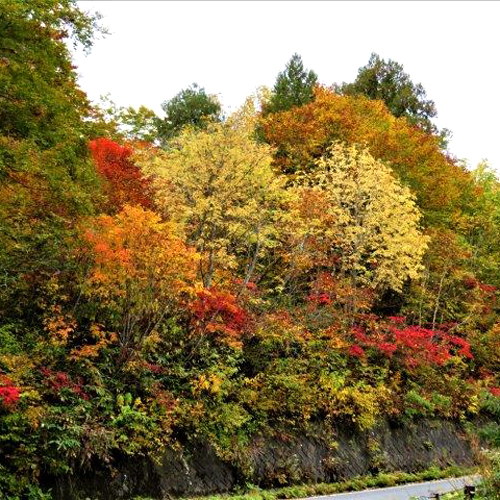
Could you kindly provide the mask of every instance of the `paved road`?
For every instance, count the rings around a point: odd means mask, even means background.
[[[377,489],[315,497],[310,497],[310,499],[333,500],[407,500],[415,498],[427,499],[434,493],[447,493],[461,489],[467,484],[477,484],[478,478],[474,476],[465,476],[460,478],[453,478],[422,483],[415,483],[394,487]]]

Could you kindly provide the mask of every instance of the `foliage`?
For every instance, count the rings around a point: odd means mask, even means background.
[[[240,348],[242,344],[240,338],[247,321],[247,312],[238,305],[235,297],[229,293],[219,291],[215,289],[202,290],[197,293],[197,299],[191,306],[193,312],[196,329],[210,333],[220,333],[229,345]]]
[[[162,104],[162,108],[165,113],[165,118],[157,120],[157,125],[158,135],[165,146],[173,137],[179,134],[184,127],[189,126],[196,128],[202,128],[209,122],[213,120],[216,121],[220,118],[221,112],[221,105],[214,96],[206,94],[205,89],[194,83],[189,87],[180,91],[177,95]]]
[[[103,136],[106,131],[110,137],[133,142],[155,143],[158,139],[157,123],[159,119],[157,115],[150,109],[143,105],[136,109],[131,106],[128,107],[118,106],[112,100],[108,93],[106,96],[101,96],[100,101],[94,110],[94,119],[103,129]]]
[[[121,346],[128,347],[139,344],[158,328],[163,318],[173,315],[182,302],[188,300],[194,290],[194,282],[197,257],[193,250],[189,249],[176,233],[176,226],[171,223],[162,223],[157,215],[145,209],[126,205],[115,217],[102,215],[90,222],[90,226],[84,236],[89,245],[88,252],[91,259],[91,266],[82,288],[83,294],[95,303],[95,321],[107,324],[118,336]]]
[[[100,138],[90,142],[89,147],[96,165],[97,171],[109,182],[108,187],[108,197],[113,206],[118,209],[123,207],[126,204],[141,205],[146,208],[151,208],[151,203],[149,193],[149,186],[147,180],[143,177],[139,168],[133,163],[131,157],[134,151],[129,147],[120,145],[110,139]]]
[[[492,284],[498,287],[500,283],[496,280],[499,275],[497,266],[499,261],[499,251],[498,244],[499,240],[498,231],[500,219],[500,187],[496,173],[491,166],[484,162],[480,162],[472,172],[476,192],[475,201],[467,215],[463,230],[468,243],[471,249],[471,260],[481,282]]]
[[[500,497],[500,454],[497,450],[486,453],[487,458],[489,463],[488,467],[482,476],[483,479],[478,488],[478,499],[482,498],[490,500],[498,500]]]
[[[2,407],[8,410],[13,407],[18,403],[19,399],[20,392],[18,388],[13,384],[12,380],[5,376],[0,377],[0,403]]]
[[[336,143],[328,150],[327,154],[317,161],[314,170],[298,179],[303,196],[311,197],[310,190],[320,199],[323,209],[319,221],[312,213],[309,217],[308,237],[317,245],[323,242],[327,252],[322,259],[332,270],[332,275],[339,275],[341,280],[348,278],[352,286],[361,285],[382,289],[387,288],[400,292],[405,280],[418,278],[421,270],[421,261],[426,248],[426,239],[419,230],[420,215],[409,189],[401,185],[387,166],[373,158],[368,151]]]
[[[78,135],[78,129],[72,126],[80,121],[80,115],[84,114],[86,101],[83,94],[75,85],[76,79],[64,39],[69,37],[87,49],[91,47],[99,16],[82,13],[73,0],[57,0],[25,2],[17,0],[3,0],[0,21],[2,28],[2,44],[0,50],[2,68],[0,84],[3,90],[1,95],[0,130],[2,135],[18,140],[29,139],[44,149],[62,142],[70,142],[65,137],[66,133],[73,141]]]
[[[373,67],[362,71],[355,86],[387,70],[389,81],[380,83],[387,103],[361,95],[340,95],[317,84],[317,78],[295,54],[271,92],[262,87],[231,116],[223,118],[220,104],[200,87],[191,86],[163,105],[167,116],[162,121],[146,108],[92,108],[79,87],[66,43],[71,40],[90,48],[99,17],[83,13],[71,0],[3,0],[0,15],[0,443],[0,497],[16,499],[48,499],[47,478],[75,474],[87,467],[111,468],[122,455],[158,458],[166,449],[187,450],[199,441],[209,444],[220,458],[231,462],[242,481],[248,476],[248,455],[256,437],[273,436],[285,440],[304,434],[326,442],[339,426],[365,431],[387,419],[449,418],[466,420],[482,412],[495,419],[500,415],[499,230],[499,180],[486,163],[471,172],[443,152],[439,137],[425,132],[425,120],[432,118],[433,107],[397,64],[373,59]],[[263,494],[270,498],[332,492],[341,486],[316,485]],[[350,481],[348,488],[393,484],[415,476],[399,474]],[[484,431],[498,441],[498,424]],[[411,93],[407,109],[397,100]],[[292,471],[279,478],[293,480]]]
[[[383,101],[391,113],[396,117],[406,117],[410,123],[417,125],[427,132],[436,132],[436,127],[430,120],[438,115],[435,104],[432,100],[427,99],[427,94],[422,84],[414,84],[411,80],[409,75],[403,71],[403,66],[395,61],[381,59],[378,54],[372,53],[367,65],[359,69],[356,80],[349,84],[345,83],[339,87],[340,92],[349,95],[364,95],[372,99],[379,99]]]
[[[380,321],[366,325],[370,328],[369,334],[361,325],[354,327],[352,333],[358,348],[353,354],[359,357],[364,356],[364,349],[374,349],[378,354],[386,357],[394,362],[400,362],[409,369],[423,365],[433,365],[442,366],[454,355],[460,356],[470,360],[472,356],[469,342],[462,338],[446,330],[446,324],[442,330],[432,330],[414,325],[406,325],[403,317],[393,317],[385,324]]]
[[[274,113],[287,110],[297,106],[301,106],[310,102],[314,99],[313,89],[317,83],[318,78],[315,72],[311,70],[305,70],[303,64],[301,56],[295,53],[288,62],[284,71],[278,74],[272,93],[269,100],[265,105],[263,109],[264,114]]]
[[[37,288],[47,275],[64,268],[64,247],[60,242],[72,229],[74,219],[78,214],[89,213],[102,199],[96,174],[88,158],[87,138],[93,134],[93,128],[86,120],[90,112],[86,96],[76,85],[76,77],[65,41],[69,38],[87,48],[91,47],[98,16],[85,14],[70,0],[54,0],[26,2],[17,0],[3,0],[0,16],[0,172],[0,263],[3,285],[0,291],[0,318],[7,311],[18,308],[18,314],[26,318],[36,297]]]
[[[469,203],[472,192],[471,175],[441,152],[437,138],[411,126],[404,118],[395,118],[382,102],[370,100],[362,96],[339,96],[327,88],[315,88],[315,100],[309,104],[283,112],[269,115],[262,120],[263,133],[270,145],[276,148],[275,165],[285,173],[292,174],[313,168],[316,160],[324,154],[333,141],[339,140],[349,144],[365,144],[372,157],[389,163],[399,179],[413,191],[417,198],[417,202],[429,222],[438,223],[452,220],[456,213]]]
[[[156,194],[157,203],[165,216],[184,225],[188,243],[194,245],[200,254],[199,273],[204,285],[208,288],[224,279],[225,272],[239,269],[245,284],[249,282],[262,253],[273,246],[276,232],[275,223],[281,216],[280,206],[286,202],[287,194],[283,189],[284,180],[273,173],[269,147],[254,142],[247,127],[231,122],[225,124],[211,124],[204,130],[186,129],[171,145],[171,149],[165,152],[159,151],[146,152],[139,161],[146,175],[151,178]]]

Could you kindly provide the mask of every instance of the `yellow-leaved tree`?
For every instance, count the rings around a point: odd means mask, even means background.
[[[309,248],[320,255],[322,265],[330,264],[332,274],[348,282],[354,287],[365,287],[380,291],[391,289],[400,293],[405,280],[418,278],[422,269],[422,259],[427,247],[427,238],[420,230],[421,215],[410,190],[399,182],[390,168],[384,162],[374,159],[366,149],[355,145],[349,146],[335,142],[325,155],[317,161],[314,170],[299,177],[297,181],[298,192],[303,200],[316,200],[307,202],[305,231],[309,242],[314,242]]]
[[[217,284],[228,276],[235,273],[240,276],[244,285],[249,282],[261,257],[276,244],[281,219],[289,216],[284,208],[292,194],[284,188],[285,179],[275,174],[271,166],[272,158],[269,146],[257,143],[254,138],[252,111],[244,108],[226,122],[209,124],[205,130],[185,129],[171,144],[167,151],[152,150],[141,154],[137,160],[143,171],[152,179],[157,205],[167,218],[184,226],[188,244],[193,245],[201,256],[199,264],[199,273],[206,289]]]

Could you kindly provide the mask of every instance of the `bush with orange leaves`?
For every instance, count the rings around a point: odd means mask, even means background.
[[[179,308],[191,300],[195,292],[195,281],[198,257],[196,253],[184,243],[175,224],[162,222],[156,214],[142,207],[126,205],[116,216],[102,215],[91,220],[83,235],[87,243],[84,251],[90,262],[90,270],[82,286],[83,294],[94,307],[94,318],[115,331],[122,347],[137,348],[147,336],[154,332],[163,320],[178,314]]]

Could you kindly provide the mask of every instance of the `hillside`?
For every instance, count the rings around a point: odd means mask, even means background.
[[[376,429],[444,421],[444,429],[500,414],[500,272],[500,182],[486,163],[469,170],[446,149],[446,134],[433,125],[433,107],[418,94],[405,109],[394,105],[398,92],[416,91],[406,75],[395,95],[369,94],[363,86],[364,70],[352,85],[321,85],[295,54],[272,88],[259,90],[230,115],[202,87],[192,86],[165,103],[163,118],[146,109],[103,108],[91,103],[79,87],[67,42],[91,47],[100,20],[82,12],[73,0],[2,0],[0,20],[0,497],[10,499],[48,499],[47,480],[105,468],[110,474],[120,461],[159,458],[204,444],[216,458],[237,470],[232,487],[255,477],[247,459],[257,440],[313,439],[327,450],[335,449],[339,429],[359,436]],[[290,466],[264,484],[277,487],[298,482]],[[373,463],[362,472],[381,473],[386,465]],[[387,64],[374,57],[371,64]]]

